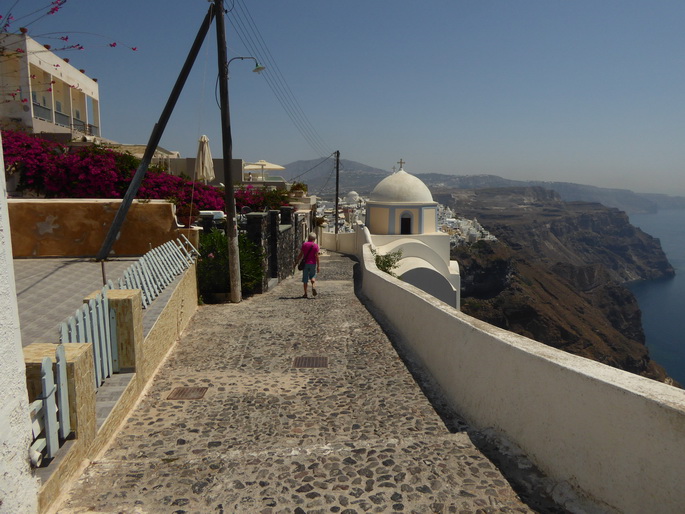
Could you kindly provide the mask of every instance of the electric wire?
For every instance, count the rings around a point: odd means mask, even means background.
[[[254,54],[259,61],[266,66],[265,80],[284,110],[300,133],[310,146],[320,155],[325,155],[331,153],[329,148],[315,129],[301,108],[274,59],[258,29],[255,24],[253,19],[242,0],[234,0],[233,16],[227,18],[241,41],[248,51]]]
[[[330,172],[328,178],[327,178],[325,183],[320,187],[316,194],[318,196],[322,195],[335,172],[335,168],[333,167]]]
[[[244,12],[244,17],[253,29],[260,47],[264,51],[265,61],[269,63],[283,83],[286,97],[290,99],[297,112],[299,112],[305,122],[305,126],[311,129],[312,134],[319,144],[326,147],[323,141],[317,132],[313,128],[311,123],[302,109],[299,103],[284,78],[263,37],[243,0],[237,0],[238,8]]]
[[[267,72],[265,75],[265,80],[284,110],[300,133],[320,156],[329,152],[320,142],[317,138],[310,124],[308,125],[300,110],[296,108],[288,96],[278,77]],[[245,46],[249,47],[251,52],[259,56],[263,55],[246,39],[250,36],[243,32],[238,35],[243,39]],[[266,63],[267,70],[274,68],[274,64],[260,57],[261,61]],[[236,28],[241,27],[242,20],[238,19]]]
[[[290,178],[291,182],[294,181],[307,174],[328,160],[333,156],[332,152],[330,155],[324,158],[316,164],[304,172],[294,177]]]
[[[272,78],[268,71],[272,65],[272,63],[265,61],[257,50],[250,38],[249,34],[241,19],[237,18],[235,24],[231,18],[229,21],[238,35],[244,46],[267,66],[263,76],[267,84],[274,94],[276,98],[297,129],[308,143],[319,155],[327,153],[316,140],[312,135],[301,116],[294,108],[286,96],[282,87],[276,79]]]

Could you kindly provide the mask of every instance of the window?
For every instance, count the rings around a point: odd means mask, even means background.
[[[59,113],[63,112],[62,109],[62,105],[61,101],[58,100],[57,99],[55,103],[56,107],[56,111],[61,112]]]

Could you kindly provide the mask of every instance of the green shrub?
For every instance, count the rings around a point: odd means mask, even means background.
[[[389,274],[392,276],[396,277],[396,276],[393,270],[397,268],[398,264],[402,257],[402,252],[403,251],[399,250],[382,255],[378,254],[375,250],[372,250],[372,255],[374,256],[376,267],[380,270]]]
[[[230,291],[228,248],[227,236],[220,230],[214,229],[208,233],[200,233],[200,254],[197,265],[198,289],[203,301],[210,301],[215,293],[226,293]],[[262,266],[263,256],[263,250],[247,239],[246,235],[239,235],[239,247],[241,282],[241,289],[243,294],[251,294],[258,290],[264,276],[264,270]]]
[[[264,278],[265,272],[263,266],[263,249],[248,239],[246,235],[239,235],[239,242],[240,263],[241,281],[241,286],[243,294],[250,294],[259,290]]]

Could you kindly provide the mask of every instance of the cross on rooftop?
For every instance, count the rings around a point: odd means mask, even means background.
[[[406,162],[401,158],[399,162],[398,163],[400,167],[400,170],[404,169],[403,168],[403,164]]]

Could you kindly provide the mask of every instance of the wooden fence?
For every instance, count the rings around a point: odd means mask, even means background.
[[[95,388],[99,388],[108,377],[119,371],[119,360],[117,349],[116,321],[114,311],[108,307],[107,291],[114,288],[114,283],[110,280],[97,296],[81,306],[75,314],[60,324],[60,342],[89,342],[93,344]],[[185,271],[193,262],[193,254],[197,255],[197,251],[183,235],[184,241],[178,240],[169,242],[148,252],[124,272],[124,277],[118,280],[118,289],[141,289],[143,308],[147,308],[152,302],[177,276]]]
[[[144,255],[124,272],[124,277],[119,279],[118,283],[119,289],[141,289],[143,308],[147,308],[158,295],[174,280],[176,276],[184,272],[194,261],[193,255],[198,255],[198,252],[183,234],[183,240],[170,241],[163,245],[152,250]]]
[[[44,456],[51,460],[55,455],[61,444],[69,435],[71,431],[67,377],[67,364],[64,347],[61,343],[56,349],[56,377],[53,373],[53,362],[48,356],[44,358],[41,365],[41,395],[30,404],[30,411],[33,436],[33,440],[29,450],[29,454],[32,465],[36,467],[41,465]]]
[[[37,467],[44,463],[44,458],[51,459],[55,456],[61,444],[70,434],[69,406],[66,357],[63,344],[56,346],[56,377],[53,373],[52,359],[44,357],[41,366],[42,394],[30,405],[33,439],[29,452],[32,465]],[[116,287],[111,280],[93,298],[84,303],[74,314],[59,325],[61,343],[92,343],[95,384],[96,391],[113,373],[119,372],[119,361],[116,328],[116,316],[114,310],[110,309],[107,292]],[[118,279],[118,288],[123,289],[142,289],[143,308],[148,307],[175,278],[189,268],[198,252],[183,234],[181,240],[171,241],[148,252],[125,271],[123,279]]]

